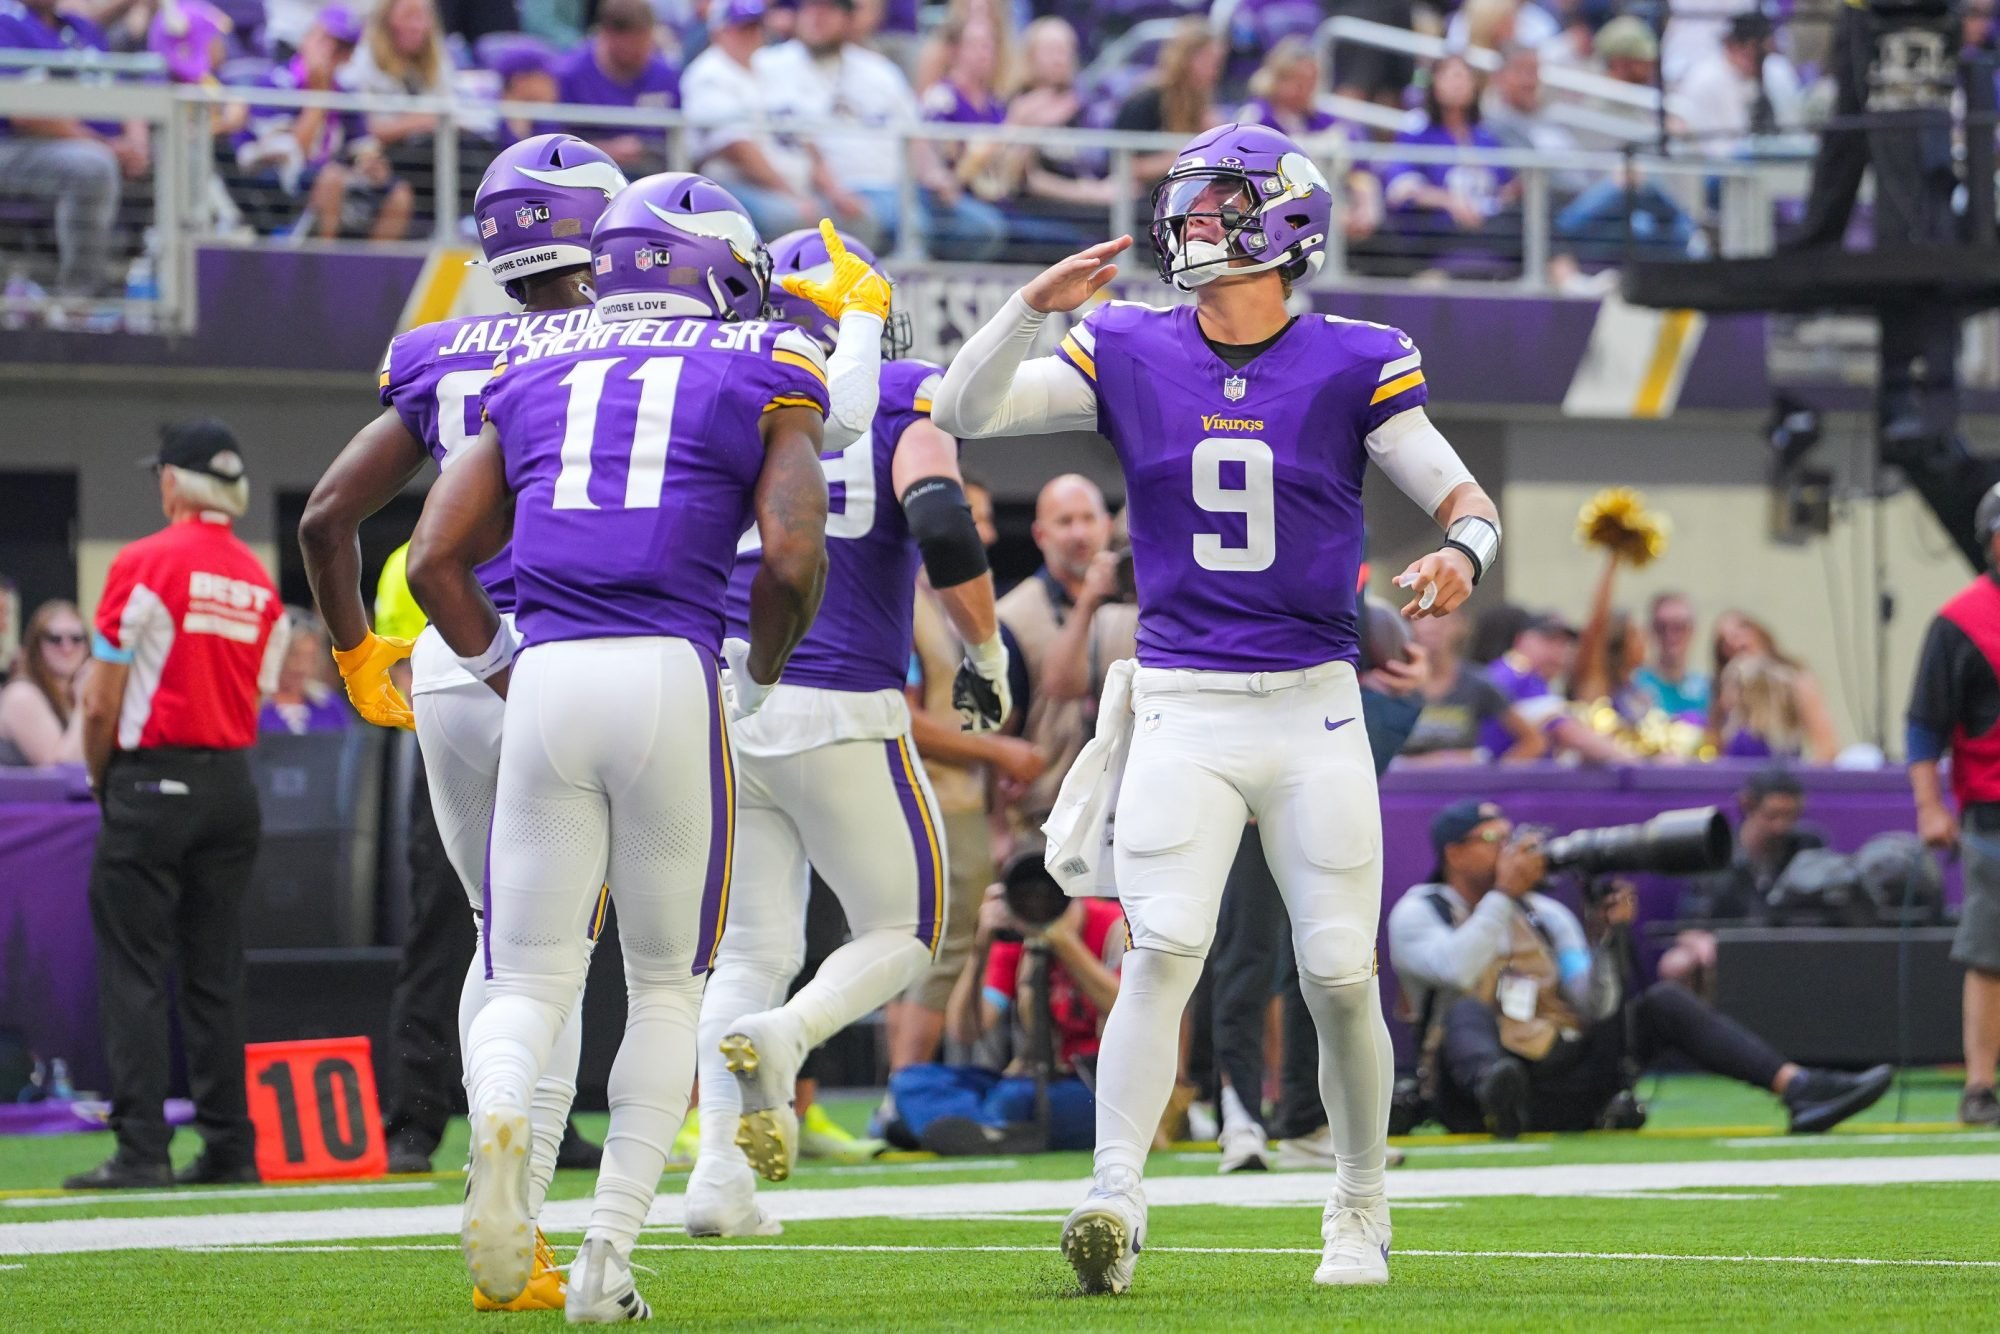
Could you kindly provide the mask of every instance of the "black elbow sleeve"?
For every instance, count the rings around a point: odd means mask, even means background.
[[[934,476],[915,481],[902,495],[901,502],[909,528],[917,542],[933,588],[944,589],[968,582],[989,571],[988,560],[960,482],[953,478]]]

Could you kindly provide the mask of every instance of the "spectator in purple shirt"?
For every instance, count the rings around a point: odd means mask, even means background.
[[[236,173],[229,182],[231,194],[253,226],[263,233],[285,231],[298,222],[304,230],[323,239],[347,236],[397,240],[406,233],[414,207],[414,192],[408,182],[394,179],[381,155],[365,155],[358,165],[348,165],[346,147],[364,136],[362,116],[319,108],[259,106],[252,103],[234,145]],[[255,86],[290,91],[339,92],[348,88],[345,72],[363,35],[361,23],[345,5],[331,4],[322,9],[302,39],[295,55],[260,78]]]
[[[106,286],[112,229],[120,201],[122,179],[142,179],[151,165],[148,123],[139,120],[124,124],[49,117],[0,119],[0,194],[38,199],[52,203],[59,264],[54,287],[58,295],[86,298],[100,294]],[[0,0],[0,48],[64,52],[109,49],[104,34],[91,21],[57,10],[58,0]],[[6,77],[23,78],[23,71],[13,70]]]
[[[504,102],[554,104],[562,100],[555,70],[559,58],[555,52],[536,40],[523,37],[518,44],[510,46],[489,63],[501,80],[500,100]],[[503,147],[539,134],[558,131],[561,127],[553,123],[508,116],[501,121],[498,137]]]
[[[1552,753],[1569,750],[1590,761],[1611,763],[1627,756],[1617,745],[1568,713],[1554,683],[1567,676],[1577,640],[1577,630],[1557,613],[1534,615],[1515,636],[1512,647],[1486,668],[1487,678],[1512,705],[1513,712],[1539,730],[1547,738]],[[1480,746],[1491,754],[1505,754],[1516,742],[1501,721],[1490,718],[1481,725]]]
[[[292,632],[274,693],[263,701],[259,714],[258,731],[304,735],[311,732],[338,731],[352,726],[356,718],[339,692],[319,677],[323,664],[329,660],[328,641],[324,630],[313,612],[295,607],[286,609]]]
[[[1265,125],[1285,133],[1316,155],[1329,151],[1328,140],[1337,138],[1353,142],[1357,137],[1353,128],[1316,104],[1320,64],[1309,43],[1303,38],[1288,35],[1274,46],[1249,81],[1252,100],[1237,112],[1236,121]],[[1371,170],[1356,164],[1346,174],[1342,227],[1349,241],[1365,239],[1378,229],[1384,216],[1381,183]]]
[[[671,109],[680,105],[679,74],[660,52],[654,28],[654,17],[647,0],[602,0],[597,12],[597,25],[590,37],[562,59],[557,74],[561,102],[579,105]],[[633,178],[665,169],[665,135],[660,131],[580,126],[577,130],[610,155]]]
[[[1387,204],[1393,210],[1414,217],[1447,220],[1460,232],[1475,233],[1485,230],[1494,217],[1518,198],[1519,186],[1511,170],[1483,164],[1432,161],[1402,164],[1390,168],[1385,189]],[[1480,79],[1463,57],[1453,55],[1438,60],[1433,67],[1425,101],[1425,121],[1418,129],[1397,134],[1397,144],[1487,149],[1500,148],[1498,140],[1480,125]]]

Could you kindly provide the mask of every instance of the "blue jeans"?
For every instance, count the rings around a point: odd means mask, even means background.
[[[1685,250],[1694,232],[1693,222],[1658,185],[1642,180],[1632,193],[1629,211],[1626,190],[1621,183],[1606,179],[1587,188],[1557,213],[1554,224],[1558,237],[1567,242],[1623,242],[1628,224],[1633,242]]]
[[[906,1067],[892,1075],[888,1086],[898,1114],[918,1138],[932,1122],[947,1116],[960,1117],[998,1128],[1033,1121],[1036,1083],[1029,1077],[1008,1077],[983,1068],[924,1064]],[[1053,1079],[1049,1085],[1050,1123],[1049,1148],[1057,1150],[1084,1150],[1094,1147],[1094,1099],[1079,1077],[1069,1076]]]
[[[931,190],[919,190],[918,204],[929,251],[934,258],[979,261],[991,260],[999,254],[1007,238],[1007,220],[996,207],[963,193],[953,205],[944,205]],[[882,250],[895,248],[900,216],[900,191],[893,187],[858,188],[854,193],[868,205],[882,239]]]
[[[796,230],[816,227],[822,212],[803,210],[795,197],[733,178],[717,178],[738,200],[750,215],[761,236],[771,241]]]

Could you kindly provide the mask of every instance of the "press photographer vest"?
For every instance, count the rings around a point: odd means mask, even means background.
[[[1955,726],[1951,739],[1951,778],[1954,795],[1962,811],[1967,805],[2000,802],[2000,725],[1977,736],[1969,735],[1961,724]],[[1948,602],[1938,614],[1961,630],[2000,675],[2000,583],[1983,574]]]
[[[1561,975],[1552,940],[1533,912],[1523,906],[1511,914],[1505,950],[1464,994],[1496,1012],[1500,1042],[1507,1051],[1530,1061],[1541,1061],[1564,1033],[1580,1031],[1583,1024],[1560,990]],[[1534,1012],[1527,1018],[1513,1018],[1500,1009],[1499,999],[1502,980],[1512,975],[1535,984]],[[1440,993],[1433,990],[1418,1021],[1425,1070],[1435,1070],[1434,1054],[1442,1041],[1443,1025],[1439,1023]],[[1431,908],[1448,925],[1457,929],[1469,914],[1454,895],[1440,890],[1426,894]]]

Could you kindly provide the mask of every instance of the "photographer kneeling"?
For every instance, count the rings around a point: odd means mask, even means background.
[[[889,1088],[898,1119],[883,1130],[890,1143],[950,1155],[1090,1149],[1096,1136],[1093,1094],[1080,1073],[1094,1064],[1104,1024],[1119,987],[1119,969],[1128,939],[1118,902],[1103,898],[1068,899],[1042,868],[1039,848],[1018,854],[1003,872],[1003,883],[989,887],[977,918],[973,946],[948,1002],[945,1031],[951,1040],[986,1063],[974,1065],[916,1064],[892,1073]]]
[[[1857,1075],[1801,1068],[1675,983],[1659,983],[1627,999],[1623,965],[1636,899],[1630,886],[1618,884],[1592,909],[1589,934],[1568,907],[1539,892],[1549,869],[1537,835],[1517,837],[1497,804],[1467,800],[1448,806],[1431,822],[1435,882],[1415,887],[1400,899],[1387,919],[1391,960],[1409,1012],[1417,1017],[1424,1087],[1432,1114],[1451,1130],[1514,1137],[1526,1129],[1562,1132],[1633,1123],[1625,1111],[1631,1077],[1670,1047],[1704,1070],[1768,1089],[1784,1101],[1793,1133],[1821,1132],[1875,1103],[1891,1082],[1887,1065]]]

